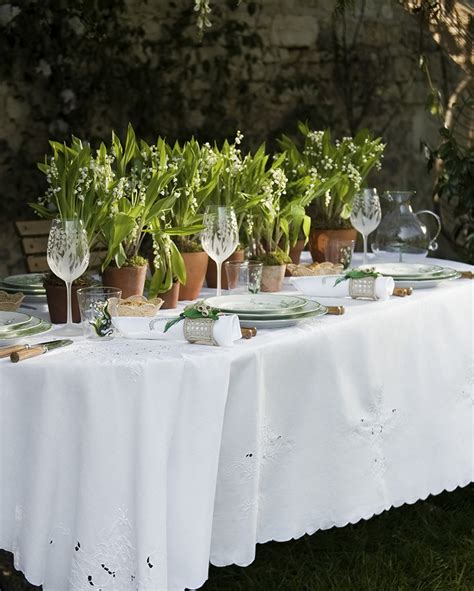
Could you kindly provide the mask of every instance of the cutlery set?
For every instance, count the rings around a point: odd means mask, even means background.
[[[38,356],[59,348],[67,346],[73,343],[73,341],[69,339],[64,339],[62,340],[57,340],[34,344],[35,345],[24,344],[12,345],[0,348],[0,358],[4,358],[9,357],[12,362],[16,363],[22,360]]]

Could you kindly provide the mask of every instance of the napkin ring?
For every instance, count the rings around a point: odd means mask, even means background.
[[[214,345],[218,345],[213,335],[213,330],[215,321],[211,318],[185,318],[183,330],[184,332],[184,336],[190,343],[194,343],[198,342],[203,344]]]
[[[357,278],[353,278],[349,279],[349,293],[351,297],[355,299],[360,298],[375,300],[377,299],[375,292],[375,287],[376,277],[370,277]]]

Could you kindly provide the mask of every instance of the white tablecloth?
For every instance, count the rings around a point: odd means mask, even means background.
[[[100,589],[118,591],[172,591],[201,586],[207,577],[208,563],[248,565],[255,557],[255,543],[293,538],[322,529],[342,525],[473,481],[473,281],[461,280],[386,302],[342,301],[348,308],[345,316],[318,318],[287,329],[259,332],[258,337],[226,349],[157,341],[76,342],[69,348],[15,365],[0,359],[0,547],[14,552],[16,565],[33,584],[43,584],[44,591]]]

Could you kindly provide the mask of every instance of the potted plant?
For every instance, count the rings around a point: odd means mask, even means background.
[[[203,215],[208,198],[217,181],[216,167],[218,163],[213,154],[207,149],[203,150],[197,141],[192,139],[181,146],[177,141],[173,146],[168,146],[168,157],[177,167],[175,179],[168,189],[174,192],[176,199],[173,207],[165,215],[163,225],[171,235],[183,259],[185,270],[179,292],[179,300],[192,300],[197,298],[203,286],[208,262],[208,255],[203,251],[197,235],[202,228]]]
[[[162,307],[163,309],[176,308],[179,297],[180,284],[186,283],[186,271],[183,258],[176,245],[171,238],[174,230],[165,231],[160,226],[159,220],[157,218],[150,226],[153,242],[153,255],[150,260],[150,265],[152,273],[152,277],[148,289],[149,296],[154,297],[158,295],[164,300]]]
[[[104,285],[122,289],[122,297],[126,298],[132,295],[143,295],[148,262],[140,254],[140,248],[152,222],[157,218],[165,216],[175,202],[177,192],[169,186],[175,177],[176,166],[169,163],[166,143],[162,138],[158,138],[157,144],[151,147],[142,141],[139,148],[132,126],[129,125],[124,148],[114,132],[112,138],[113,176],[104,192],[111,193],[109,217],[102,227],[102,234],[107,247],[107,254],[102,265]]]
[[[330,131],[312,131],[306,124],[299,122],[298,127],[303,137],[303,145],[301,149],[287,136],[282,137],[280,144],[287,153],[291,154],[295,170],[302,176],[315,174],[324,183],[337,176],[337,180],[324,192],[324,198],[314,199],[308,209],[312,224],[310,236],[310,247],[313,260],[320,262],[325,260],[325,247],[332,238],[355,239],[357,234],[351,226],[349,219],[355,194],[366,184],[366,179],[373,168],[380,169],[382,154],[385,147],[380,138],[373,139],[368,130],[362,130],[354,137],[345,137],[340,140],[332,141]]]
[[[308,242],[311,226],[311,219],[306,210],[314,200],[320,199],[335,186],[339,179],[339,173],[334,174],[328,178],[322,179],[315,168],[305,169],[301,164],[301,156],[299,150],[293,142],[284,136],[280,143],[285,149],[283,156],[282,167],[287,177],[286,191],[281,196],[281,216],[288,221],[288,243],[281,245],[283,249],[288,252],[293,264],[299,264],[302,251]]]
[[[49,314],[51,322],[55,324],[64,324],[67,320],[67,309],[66,286],[64,281],[51,272],[49,272],[44,275],[43,283],[46,293]],[[90,275],[86,273],[77,279],[73,281],[71,292],[72,318],[74,323],[80,323],[81,321],[79,306],[77,298],[77,290],[84,287],[89,287],[95,284]]]
[[[263,262],[261,291],[274,292],[281,290],[287,263],[291,262],[286,250],[282,249],[281,244],[288,245],[289,227],[288,220],[282,215],[281,204],[281,199],[286,189],[287,179],[283,171],[279,166],[282,160],[281,156],[273,164],[269,171],[269,176],[263,186],[263,198],[253,209],[249,230],[252,234],[254,245],[254,252],[252,259]]]
[[[69,144],[50,141],[53,152],[53,156],[46,156],[44,162],[38,164],[38,168],[44,173],[48,186],[43,196],[35,203],[30,203],[31,208],[42,218],[51,219],[58,217],[65,219],[81,218],[87,236],[89,248],[92,250],[100,244],[101,227],[107,218],[109,205],[108,197],[99,190],[103,183],[103,178],[109,175],[110,165],[106,157],[106,148],[102,144],[94,158],[89,144],[74,136]],[[53,322],[61,323],[66,321],[66,304],[67,296],[65,283],[51,273],[45,276],[45,285],[50,316]],[[72,297],[72,304],[75,321],[79,321],[78,312],[78,305],[75,293],[77,287],[85,285],[80,279],[73,282]]]
[[[269,158],[263,143],[255,153],[248,152],[243,156],[240,146],[243,136],[238,130],[234,142],[230,143],[226,140],[220,150],[215,144],[213,150],[217,164],[212,173],[216,175],[216,182],[213,190],[209,197],[209,203],[222,206],[232,206],[236,214],[239,231],[239,242],[240,246],[227,260],[243,261],[245,257],[245,248],[248,244],[247,220],[251,211],[256,207],[263,198],[263,185],[268,177],[267,163]],[[207,271],[206,278],[208,287],[217,287],[217,270],[215,262],[210,258]],[[227,276],[222,276],[222,288],[227,289]],[[205,145],[202,149],[211,149]]]

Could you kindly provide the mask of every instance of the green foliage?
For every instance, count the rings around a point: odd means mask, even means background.
[[[215,321],[219,318],[220,310],[211,307],[201,300],[187,306],[179,316],[167,322],[163,331],[166,332],[175,324],[187,318],[191,319],[208,318]]]
[[[382,153],[385,147],[380,138],[374,139],[366,129],[359,131],[354,138],[348,137],[333,141],[330,130],[320,131],[311,131],[307,124],[300,122],[298,126],[303,139],[301,147],[285,135],[280,141],[280,146],[287,154],[286,169],[290,171],[294,182],[301,178],[308,177],[313,184],[308,197],[312,197],[311,216],[315,227],[328,228],[348,227],[354,195],[365,185],[368,176],[372,169],[381,167]]]
[[[438,146],[433,148],[424,143],[429,171],[433,168],[437,162],[442,162],[435,187],[435,192],[440,198],[445,200],[453,206],[456,219],[456,224],[453,238],[455,242],[463,244],[464,255],[468,263],[474,264],[474,147],[463,148],[458,144],[452,130],[442,126],[439,131],[440,139]]]
[[[260,262],[265,266],[278,266],[286,264],[291,263],[291,259],[287,253],[283,250],[281,248],[277,248],[275,251],[262,253],[262,254],[255,256],[251,259]]]
[[[58,216],[62,218],[78,218],[82,220],[88,237],[89,244],[92,248],[100,238],[101,228],[107,218],[110,202],[109,196],[102,192],[97,192],[97,187],[102,184],[103,167],[108,164],[97,164],[104,159],[104,146],[98,150],[97,163],[92,155],[89,144],[82,142],[79,138],[73,137],[70,145],[53,141],[49,142],[53,150],[53,155],[45,158],[45,162],[38,164],[39,170],[45,174],[48,185],[46,192],[37,202],[29,204],[42,218],[51,219]]]

